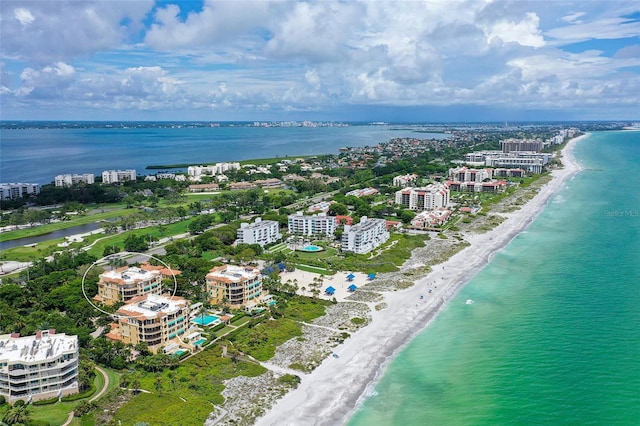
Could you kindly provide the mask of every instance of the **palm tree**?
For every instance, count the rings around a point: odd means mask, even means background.
[[[30,416],[26,405],[15,405],[6,412],[3,418],[3,422],[4,422],[11,426],[14,425],[25,425],[30,421]]]

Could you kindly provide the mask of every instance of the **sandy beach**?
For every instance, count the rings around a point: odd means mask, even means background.
[[[563,168],[552,171],[552,180],[542,188],[534,198],[517,211],[504,215],[507,219],[491,231],[480,234],[464,234],[470,245],[443,263],[434,267],[431,273],[415,281],[415,285],[405,290],[384,293],[387,309],[372,312],[371,323],[350,337],[334,349],[340,358],[329,357],[309,374],[303,375],[300,385],[281,399],[262,417],[257,420],[256,425],[333,425],[345,423],[361,401],[373,387],[388,361],[435,317],[444,305],[452,300],[456,293],[488,263],[493,255],[504,247],[530,224],[533,219],[542,211],[552,195],[558,191],[570,177],[581,170],[571,152],[583,135],[570,141],[562,151]],[[466,303],[457,299],[454,303]]]

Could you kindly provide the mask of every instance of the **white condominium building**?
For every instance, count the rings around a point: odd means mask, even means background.
[[[552,159],[552,154],[548,153],[543,153],[520,151],[505,153],[498,151],[482,151],[465,154],[465,162],[473,165],[498,168],[518,168],[530,173],[541,173],[544,166]]]
[[[449,169],[449,178],[454,181],[463,182],[482,182],[486,179],[490,179],[492,176],[491,170],[485,169],[470,169],[466,167],[461,167],[457,168],[453,168]]]
[[[55,176],[54,181],[56,187],[60,187],[69,186],[80,183],[93,184],[95,179],[95,174],[63,174]]]
[[[25,183],[0,183],[0,200],[7,200],[27,197],[32,195],[36,195],[40,193],[40,188],[39,184]]]
[[[328,216],[324,213],[320,213],[312,215],[303,215],[302,212],[298,212],[294,215],[288,215],[288,232],[293,234],[311,236],[319,236],[323,235],[332,236],[336,229],[336,218],[333,216]]]
[[[241,223],[240,227],[237,232],[238,243],[253,244],[258,244],[262,246],[276,242],[282,238],[282,235],[279,230],[279,224],[277,221],[265,220],[264,221],[260,218],[256,218],[255,223]]]
[[[64,396],[78,392],[79,387],[78,382],[79,349],[78,338],[74,335],[56,334],[54,330],[37,331],[36,335],[21,337],[17,333],[0,335],[0,394],[10,403],[20,400],[27,402]]]
[[[359,224],[351,226],[345,225],[342,237],[342,251],[360,254],[365,254],[386,242],[390,236],[386,226],[386,219],[370,219],[363,215]]]
[[[419,175],[415,174],[408,174],[406,175],[398,176],[394,177],[392,182],[393,186],[400,187],[404,187],[408,185],[408,184],[416,181]]]
[[[226,162],[222,163],[217,163],[213,165],[209,165],[205,166],[202,165],[190,166],[186,169],[190,180],[195,181],[199,181],[202,176],[213,176],[223,174],[230,170],[238,170],[241,168],[240,163],[236,162]]]
[[[128,181],[136,181],[136,170],[132,169],[128,169],[126,170],[107,170],[102,172],[102,182],[105,184],[116,183]]]
[[[426,210],[433,210],[438,208],[447,207],[449,203],[450,192],[446,185],[439,183],[434,183],[425,187],[413,188],[407,188],[397,191],[395,195],[395,203],[404,205],[408,209],[421,211]]]

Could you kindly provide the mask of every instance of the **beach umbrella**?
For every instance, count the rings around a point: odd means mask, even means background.
[[[335,292],[335,288],[331,286],[330,286],[326,288],[325,293],[329,294],[330,295],[334,294]]]
[[[368,279],[371,280],[375,279],[376,275],[375,273],[369,273],[368,275]]]
[[[348,281],[352,281],[355,277],[356,276],[352,273],[351,273],[348,275],[347,276]]]
[[[353,284],[349,286],[348,289],[350,292],[354,292],[357,288],[357,286]]]

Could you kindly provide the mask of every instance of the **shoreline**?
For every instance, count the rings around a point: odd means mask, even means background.
[[[481,234],[465,233],[465,239],[470,245],[433,269],[429,274],[414,281],[414,285],[407,289],[383,294],[388,307],[383,310],[372,312],[372,322],[334,349],[340,358],[329,357],[310,373],[303,376],[299,386],[277,401],[266,414],[256,421],[256,425],[326,425],[345,424],[368,396],[384,373],[389,362],[420,332],[426,328],[442,309],[476,274],[488,264],[493,256],[523,232],[571,177],[583,169],[573,158],[573,149],[580,140],[589,137],[590,132],[570,140],[561,152],[563,168],[552,171],[552,180],[543,186],[535,197],[517,211],[502,215],[506,217],[505,221],[488,232]],[[434,293],[426,293],[430,287]]]

